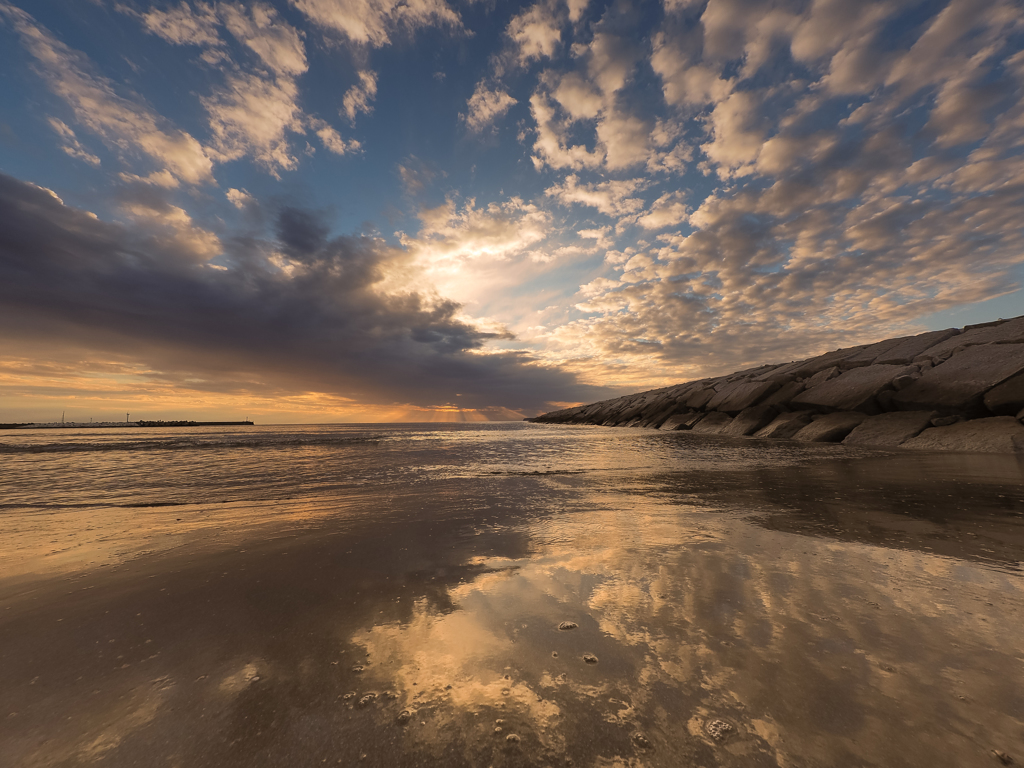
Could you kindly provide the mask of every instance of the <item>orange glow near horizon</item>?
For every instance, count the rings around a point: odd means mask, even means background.
[[[335,394],[322,392],[250,391],[220,392],[186,389],[161,380],[155,373],[142,367],[118,362],[53,364],[41,365],[35,361],[7,360],[0,367],[0,423],[46,423],[60,421],[63,413],[67,422],[123,421],[127,412],[132,420],[254,421],[258,423],[380,423],[403,422],[458,423],[519,420],[531,415],[497,406],[484,409],[462,408],[456,405],[420,406],[406,403],[382,404],[363,403]]]

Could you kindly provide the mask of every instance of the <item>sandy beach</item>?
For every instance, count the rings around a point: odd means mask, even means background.
[[[154,463],[163,463],[168,486],[205,450],[230,463],[234,456],[260,473],[258,449],[279,461],[284,448],[239,446],[206,433],[207,449],[119,449],[121,499],[88,510],[35,504],[26,485],[8,496],[22,501],[4,508],[8,530],[0,595],[0,764],[24,766],[538,765],[615,766],[923,766],[1000,764],[995,751],[1020,759],[1024,720],[1021,624],[1024,619],[1024,497],[1020,465],[1014,457],[912,456],[723,440],[634,430],[517,426],[375,430],[359,444],[291,440],[293,486],[274,494],[280,476],[224,492],[215,477],[193,477],[193,491],[168,491],[177,504],[128,506]],[[114,450],[17,454],[23,477],[55,460],[68,472],[114,459]],[[346,465],[351,484],[311,483],[304,466],[332,478]],[[376,484],[359,479],[376,465]]]

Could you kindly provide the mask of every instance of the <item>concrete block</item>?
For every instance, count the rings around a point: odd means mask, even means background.
[[[725,385],[707,404],[705,409],[726,412],[734,415],[756,404],[763,398],[780,388],[780,383],[776,381],[769,381],[761,382],[745,380],[741,380]]]
[[[875,398],[881,391],[889,389],[894,378],[916,371],[916,368],[891,365],[879,365],[852,369],[833,379],[806,390],[791,400],[791,407],[832,411],[858,411],[871,415],[880,411]]]
[[[764,428],[774,420],[780,411],[772,406],[753,406],[740,412],[734,419],[720,434],[734,436],[748,436]]]
[[[759,438],[786,439],[792,437],[811,422],[813,414],[809,411],[795,411],[781,414],[767,426],[757,431],[753,436]]]
[[[959,330],[955,328],[945,329],[946,330],[934,331],[901,339],[899,344],[878,355],[874,362],[876,364],[909,364],[918,356],[925,352],[929,348],[960,334]]]
[[[952,353],[959,347],[964,347],[997,343],[1024,343],[1024,315],[998,324],[972,328],[924,350],[918,357],[934,359],[940,359]]]
[[[703,434],[718,434],[724,429],[733,421],[734,418],[722,412],[714,411],[709,412],[691,428],[691,432]]]
[[[951,358],[927,371],[914,383],[896,394],[892,402],[901,410],[937,410],[947,413],[951,412],[974,413],[981,411],[985,392],[1024,371],[1024,344],[990,344],[982,346],[971,346],[955,354]]]
[[[925,430],[919,435],[903,443],[902,448],[921,450],[991,453],[1024,453],[1024,426],[1012,416],[997,416],[960,422],[951,426],[933,427]]]
[[[795,440],[811,442],[841,442],[860,424],[868,417],[861,412],[837,412],[824,415],[814,420],[794,435]]]
[[[907,440],[916,436],[931,426],[931,419],[937,415],[935,411],[911,411],[880,414],[869,418],[856,427],[843,441],[844,445],[881,448],[896,448]]]
[[[998,415],[1014,415],[1024,407],[1024,374],[1018,374],[993,388],[984,395],[983,402],[986,408],[991,412]]]

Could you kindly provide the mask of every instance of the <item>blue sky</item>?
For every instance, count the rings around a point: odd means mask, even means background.
[[[132,410],[144,418],[230,415],[239,409],[267,421],[501,419],[901,334],[1024,313],[1024,206],[1024,10],[1020,2],[761,2],[753,0],[498,3],[437,0],[293,0],[277,2],[0,2],[0,393],[0,421],[39,420],[69,407],[77,419]]]

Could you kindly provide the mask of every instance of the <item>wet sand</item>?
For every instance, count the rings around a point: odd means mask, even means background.
[[[488,478],[455,476],[320,499],[277,500],[265,517],[254,504],[145,509],[146,529],[134,538],[98,513],[88,526],[68,528],[81,556],[42,562],[25,524],[0,584],[0,766],[429,766],[999,766],[995,749],[1024,763],[1024,473],[1014,457],[900,456],[866,453],[824,454],[817,463],[732,465],[719,470],[496,473]]]

